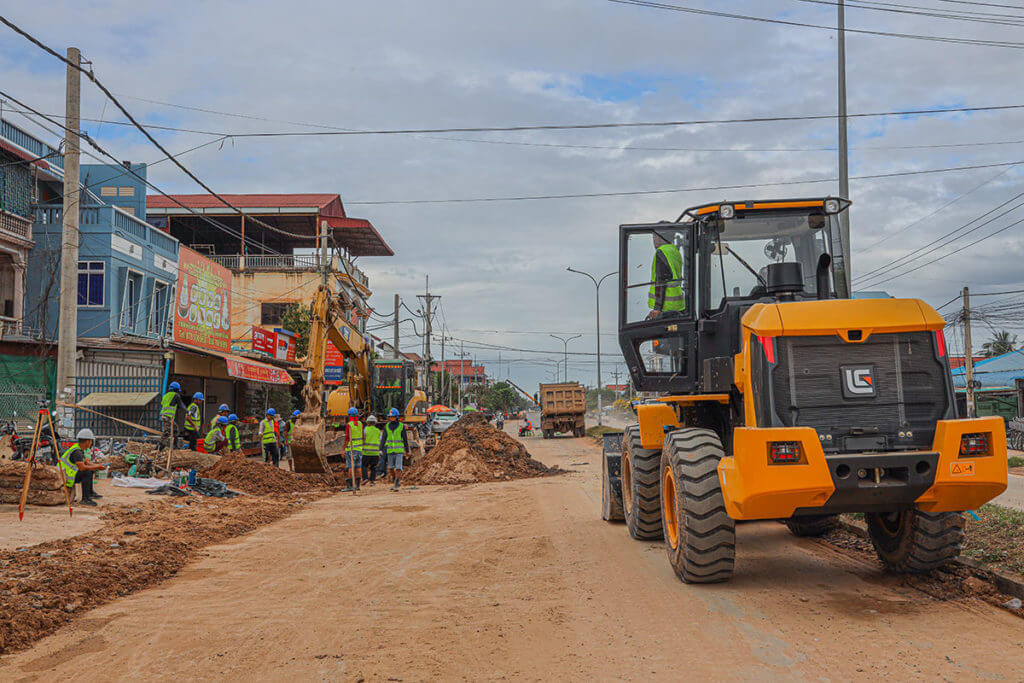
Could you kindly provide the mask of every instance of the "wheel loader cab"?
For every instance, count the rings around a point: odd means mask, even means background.
[[[1000,418],[957,419],[941,316],[923,301],[911,299],[851,299],[846,289],[838,216],[850,202],[828,196],[820,199],[717,203],[688,209],[676,222],[620,226],[620,345],[636,391],[661,394],[636,406],[638,423],[624,430],[620,454],[606,449],[603,465],[603,517],[624,519],[635,539],[665,538],[670,561],[681,579],[691,582],[723,581],[733,573],[736,520],[784,520],[795,535],[818,535],[833,527],[839,513],[864,512],[878,556],[894,571],[924,571],[940,567],[959,553],[963,526],[962,512],[983,505],[1006,489],[1007,469],[1005,431]]]

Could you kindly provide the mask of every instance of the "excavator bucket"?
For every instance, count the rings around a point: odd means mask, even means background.
[[[320,473],[333,474],[326,457],[326,434],[323,421],[319,415],[311,415],[304,413],[297,419],[292,438],[291,450],[295,473]]]

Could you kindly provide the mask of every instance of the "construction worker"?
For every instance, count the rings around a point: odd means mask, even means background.
[[[197,392],[192,396],[192,401],[186,409],[184,425],[184,436],[188,443],[188,450],[196,451],[201,429],[202,417],[202,408],[204,400],[204,396],[201,392]]]
[[[229,451],[241,451],[241,447],[240,432],[237,425],[239,419],[237,415],[233,413],[228,415],[228,424],[225,430],[225,435],[227,439],[227,447]]]
[[[392,490],[397,491],[400,485],[404,457],[408,450],[408,437],[403,423],[399,421],[399,411],[393,407],[388,414],[388,422],[384,425],[383,444],[386,454],[388,479],[393,481]]]
[[[229,423],[228,416],[220,415],[215,418],[214,424],[208,432],[204,440],[204,447],[207,453],[218,454],[222,454],[227,449],[228,441],[224,431]]]
[[[651,310],[646,318],[655,319],[666,313],[683,312],[686,308],[682,277],[683,267],[683,259],[678,247],[658,233],[654,233],[653,239],[655,251],[651,272],[651,281],[648,298],[648,306]]]
[[[348,421],[345,427],[344,449],[346,456],[346,470],[349,474],[345,491],[360,490],[360,486],[364,437],[364,426],[359,417],[359,412],[354,406],[348,409]]]
[[[211,418],[210,428],[216,427],[218,423],[218,418],[222,416],[228,418],[230,411],[230,407],[226,404],[221,404],[218,409],[218,413]]]
[[[364,429],[364,439],[362,451],[363,455],[363,463],[364,477],[368,477],[368,482],[371,486],[375,484],[377,466],[381,452],[381,440],[382,432],[377,426],[377,417],[371,414],[367,419],[366,425]],[[363,483],[367,483],[367,479],[363,478]]]
[[[92,447],[95,438],[91,429],[85,428],[79,431],[76,437],[77,442],[64,451],[59,457],[58,463],[64,475],[66,488],[72,489],[77,482],[82,484],[82,496],[79,504],[89,506],[96,506],[97,504],[94,499],[103,497],[93,491],[93,472],[105,468],[105,466],[94,463],[89,459],[88,454]]]
[[[160,414],[162,426],[162,433],[161,438],[158,444],[159,449],[166,448],[170,442],[172,427],[176,419],[179,407],[184,412],[186,407],[181,396],[181,387],[179,383],[175,381],[170,383],[167,390],[161,398],[161,405]]]
[[[301,410],[294,410],[286,425],[284,439],[285,449],[284,456],[288,461],[292,461],[291,448],[293,433],[297,419],[301,414]]]
[[[272,462],[275,467],[279,465],[280,453],[278,442],[279,438],[276,421],[276,410],[268,407],[265,418],[260,421],[258,428],[263,450],[265,462]]]

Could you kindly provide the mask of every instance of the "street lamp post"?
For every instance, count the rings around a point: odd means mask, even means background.
[[[567,267],[567,271],[586,276],[595,284],[596,300],[596,322],[597,344],[597,392],[598,426],[602,424],[602,407],[601,379],[600,324],[600,299],[599,294],[600,286],[606,278],[616,274],[618,271],[611,272],[597,279],[592,275],[586,272]]]
[[[567,338],[552,334],[549,334],[549,336],[563,342],[564,350],[564,362],[563,369],[564,381],[567,382],[567,369],[568,365],[567,352],[567,345],[569,341],[583,336],[579,334]]]

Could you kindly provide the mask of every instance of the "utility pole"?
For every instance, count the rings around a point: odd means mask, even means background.
[[[464,376],[465,372],[464,360],[465,356],[464,349],[464,340],[460,344],[459,376],[459,407],[460,413],[463,409],[464,385]]]
[[[79,48],[69,47],[67,51],[68,64],[66,71],[66,140],[64,158],[64,170],[59,313],[56,388],[58,400],[75,401],[77,341],[78,271],[79,247],[80,181],[80,72],[78,68],[81,58]],[[69,410],[63,413],[67,428],[72,428],[73,412]]]
[[[425,324],[425,356],[427,388],[428,397],[433,394],[433,390],[431,378],[431,347],[430,349],[432,331],[431,322],[433,301],[440,298],[440,296],[431,295],[429,289],[429,274],[426,277],[426,286],[424,295],[418,295],[418,298],[423,299],[423,312]]]
[[[965,354],[965,377],[966,399],[966,417],[971,418],[976,416],[975,407],[974,370],[971,331],[971,316],[969,296],[969,288],[965,286],[962,293],[963,301],[964,340]]]
[[[618,396],[618,391],[617,387],[619,386],[619,380],[620,370],[616,364],[613,374],[615,379],[615,385],[616,387],[615,392]]]
[[[451,392],[446,392],[446,367],[445,344],[446,339],[445,330],[442,328],[441,345],[441,370],[440,389],[441,397],[440,402],[446,405],[450,402],[448,394]]]
[[[398,360],[400,356],[399,351],[399,335],[400,299],[397,292],[394,296],[394,312],[393,335],[393,347],[395,360]]]
[[[325,220],[321,222],[320,247],[320,261],[322,280],[322,285],[326,294],[330,294],[329,285],[329,278],[330,266],[328,260],[328,254],[329,230],[328,222]],[[327,415],[327,387],[325,382],[320,388],[320,418],[325,419]]]
[[[838,0],[837,7],[838,21],[837,40],[838,62],[838,117],[839,193],[842,198],[849,199],[847,120],[846,71],[845,32],[845,0]],[[850,230],[850,214],[848,209],[840,213],[839,218],[843,257],[843,275],[846,281],[847,294],[852,296],[851,273],[852,256]]]

